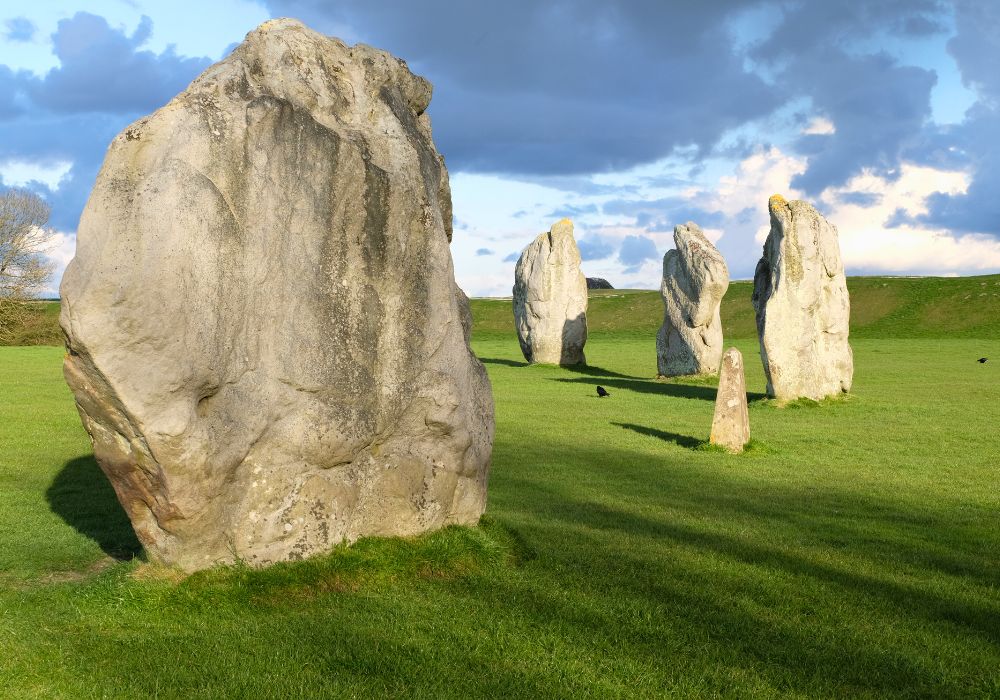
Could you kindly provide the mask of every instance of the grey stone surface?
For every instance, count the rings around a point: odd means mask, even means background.
[[[853,372],[852,350],[848,342],[850,305],[836,227],[829,223],[808,203],[798,200],[788,202],[778,194],[769,199],[771,228],[755,273],[753,298],[761,352],[769,395],[782,401],[805,397],[816,400],[850,391]]]
[[[720,316],[720,304],[729,284],[729,274],[725,260],[696,224],[690,222],[674,227],[675,249],[670,250],[664,255],[661,294],[664,305],[664,320],[657,336],[657,356],[658,372],[662,377],[717,373],[723,349],[723,337]]]
[[[709,443],[721,446],[732,452],[742,452],[750,439],[749,419],[743,358],[739,350],[735,348],[729,348],[722,356],[718,389]]]
[[[588,300],[586,280],[580,269],[581,258],[573,233],[573,223],[566,218],[554,225],[549,232],[540,234],[522,253],[516,265],[513,293],[513,310],[516,328],[524,357],[531,363],[571,365],[585,363],[584,348],[587,337],[586,315]]]
[[[258,27],[228,58],[209,68],[169,104],[131,125],[112,142],[80,223],[77,252],[62,281],[62,326],[69,340],[64,370],[100,465],[109,478],[151,557],[189,571],[239,559],[253,565],[301,558],[366,535],[409,535],[451,524],[475,524],[484,510],[494,427],[492,395],[485,369],[470,351],[467,299],[455,285],[451,254],[451,203],[447,170],[433,143],[426,111],[432,86],[386,52],[322,36],[292,20],[273,20]]]

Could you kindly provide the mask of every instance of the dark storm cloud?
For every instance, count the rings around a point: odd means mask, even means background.
[[[548,213],[546,216],[552,218],[574,218],[590,214],[598,214],[599,210],[596,204],[578,205],[574,205],[566,204]]]
[[[809,157],[807,170],[792,181],[792,186],[814,196],[827,187],[841,185],[864,168],[884,177],[893,177],[907,148],[920,139],[931,113],[930,96],[937,78],[932,71],[900,64],[887,53],[864,47],[865,40],[877,45],[885,37],[914,38],[944,32],[949,12],[948,4],[934,0],[870,0],[866,2],[804,3],[788,8],[771,36],[749,52],[753,59],[774,70],[779,82],[787,86],[792,95],[808,99],[816,113],[834,122],[836,134],[802,136],[795,145],[796,152]]]
[[[964,233],[984,233],[1000,237],[1000,116],[1000,3],[959,0],[955,5],[956,35],[948,42],[948,50],[956,59],[965,85],[976,91],[979,101],[966,113],[966,119],[949,134],[955,142],[953,148],[967,157],[971,163],[973,178],[966,193],[957,195],[935,194],[928,199],[928,213],[917,218],[920,222]]]
[[[692,3],[634,0],[612,3],[601,0],[511,0],[507,2],[389,1],[268,0],[267,5],[277,15],[295,16],[322,31],[335,32],[346,24],[366,41],[402,57],[436,85],[431,109],[437,144],[453,168],[511,174],[564,175],[619,170],[665,157],[679,147],[692,147],[692,153],[707,153],[726,130],[767,114],[782,102],[782,91],[744,68],[742,59],[727,48],[734,43],[725,23],[730,14],[749,5],[743,0],[713,2],[709,11]]]
[[[791,183],[811,197],[866,170],[887,178],[897,176],[902,159],[964,167],[969,161],[954,147],[955,137],[930,124],[930,95],[938,77],[931,70],[904,64],[880,48],[888,40],[942,38],[950,26],[952,6],[942,0],[861,0],[827,3],[729,0],[706,7],[688,3],[647,0],[607,3],[596,0],[489,3],[368,1],[265,0],[275,14],[297,16],[320,30],[335,32],[346,27],[369,42],[403,57],[436,84],[431,110],[437,143],[454,169],[495,172],[586,196],[614,193],[616,187],[593,182],[587,174],[624,169],[673,155],[691,162],[693,177],[707,154],[739,159],[760,146],[767,134],[718,143],[727,130],[766,116],[795,99],[811,105],[802,120],[823,115],[837,126],[834,134],[803,135],[792,148],[807,159],[807,169]],[[964,46],[952,46],[968,82],[998,81],[993,40],[998,32],[981,31]],[[676,210],[657,217],[653,212],[635,213],[651,231],[688,218],[708,226],[718,222],[710,212]],[[734,42],[733,27],[761,8],[771,11],[756,43]],[[959,1],[959,14],[979,14],[987,27],[998,3]]]
[[[0,120],[9,119],[22,111],[17,102],[18,93],[22,90],[23,78],[20,77],[6,66],[0,63]]]
[[[37,30],[36,25],[28,19],[23,17],[15,17],[4,22],[5,29],[4,34],[5,38],[11,41],[22,42],[27,42],[32,40]]]
[[[648,260],[654,260],[659,258],[654,241],[647,236],[637,235],[629,235],[623,239],[617,260],[625,266],[624,272],[629,273],[636,272]]]
[[[901,208],[897,208],[882,224],[885,228],[897,228],[904,225],[911,225],[915,223],[914,217],[907,213],[905,209]]]
[[[615,252],[615,246],[612,241],[597,234],[591,233],[578,241],[578,247],[580,251],[582,260],[595,260],[607,258]]]
[[[207,58],[179,58],[171,48],[158,55],[141,48],[152,32],[151,21],[145,17],[132,35],[110,27],[104,18],[82,12],[59,22],[52,41],[61,64],[41,77],[25,72],[12,73],[6,66],[0,66],[0,161],[17,160],[39,163],[71,162],[71,170],[55,190],[36,182],[30,187],[46,198],[52,208],[51,224],[63,230],[74,230],[108,146],[113,137],[135,119],[165,104],[211,63]]]
[[[861,206],[866,207],[872,206],[878,204],[882,199],[882,195],[878,193],[874,193],[858,191],[840,193],[837,198],[841,203]]]
[[[72,162],[71,168],[57,189],[49,190],[44,184],[31,187],[47,199],[52,209],[51,225],[63,230],[75,230],[81,212],[100,166],[107,146],[114,137],[131,119],[116,119],[108,115],[86,114],[82,115],[52,115],[18,119],[8,122],[0,121],[0,161],[15,160],[41,163]]]
[[[650,232],[672,231],[675,225],[692,221],[703,227],[716,227],[724,221],[724,215],[718,211],[709,211],[697,206],[689,199],[678,197],[667,197],[653,200],[640,200],[636,199],[608,201],[602,208],[604,214],[621,215],[634,218],[636,225],[644,228]]]
[[[36,104],[54,111],[65,112],[95,111],[112,113],[147,112],[156,109],[184,88],[212,62],[206,58],[183,58],[176,55],[172,46],[159,55],[139,48],[148,40],[152,30],[152,21],[145,16],[131,37],[110,27],[103,17],[82,12],[59,22],[57,32],[52,36],[56,54],[61,65],[47,73],[44,78],[28,87]]]

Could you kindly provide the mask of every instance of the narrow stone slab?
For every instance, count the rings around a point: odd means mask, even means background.
[[[853,370],[852,352],[848,342],[850,305],[836,228],[807,203],[800,200],[787,201],[778,194],[769,199],[771,227],[755,272],[753,298],[762,360],[767,380],[767,393],[782,402],[804,397],[817,400],[847,392],[851,389]]]
[[[675,248],[664,255],[661,292],[664,308],[664,320],[656,338],[658,373],[662,376],[714,374],[718,371],[723,348],[723,336],[720,317],[720,304],[729,284],[729,273],[724,258],[694,222],[674,227]]]
[[[588,299],[586,279],[580,269],[581,257],[573,235],[573,223],[568,219],[562,219],[547,232],[540,234],[522,253],[516,265],[513,292],[513,312],[520,345],[525,358],[532,363],[572,365],[585,363],[584,348],[587,338],[587,326],[586,315]]]
[[[710,437],[710,443],[738,453],[743,451],[750,438],[748,410],[743,359],[739,349],[729,348],[723,355],[721,364],[719,385]]]

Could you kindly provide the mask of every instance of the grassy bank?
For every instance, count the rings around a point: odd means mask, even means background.
[[[486,524],[404,541],[372,540],[318,559],[263,571],[228,568],[177,581],[130,559],[139,550],[125,517],[96,466],[60,373],[61,349],[0,347],[0,695],[18,697],[576,697],[1000,697],[1000,493],[997,489],[1000,345],[991,339],[857,339],[855,391],[851,399],[813,408],[778,409],[760,398],[765,384],[758,363],[747,362],[754,449],[739,457],[702,450],[712,415],[714,388],[702,383],[653,381],[648,337],[598,332],[588,346],[589,369],[524,367],[514,337],[479,333],[474,345],[491,374],[497,406],[497,434]],[[596,399],[597,382],[611,390],[610,399]],[[755,342],[735,342],[750,359]],[[998,360],[984,366],[973,361],[984,353]]]
[[[904,337],[911,338],[1000,338],[1000,275],[953,278],[859,277],[847,278],[852,305],[851,334],[856,338]],[[662,322],[663,308],[658,292],[634,290],[595,290],[590,292],[588,323],[591,335],[609,334],[653,337]],[[720,309],[726,338],[740,339],[757,337],[751,303],[752,282],[736,281],[731,284]],[[63,341],[58,324],[59,302],[41,302],[33,306],[29,321],[7,345],[61,345]],[[473,299],[471,303],[477,337],[503,337],[513,332],[511,301],[502,299]]]
[[[854,277],[847,279],[852,306],[851,335],[855,338],[956,338],[1000,338],[1000,275],[948,278]],[[663,320],[663,306],[658,292],[629,290],[591,291],[588,313],[588,327],[592,335],[602,334],[654,336]],[[720,309],[725,337],[735,339],[756,338],[754,315],[751,303],[752,282],[739,281],[731,283]],[[481,336],[502,336],[513,332],[511,301],[498,299],[473,299],[472,304],[476,331]]]

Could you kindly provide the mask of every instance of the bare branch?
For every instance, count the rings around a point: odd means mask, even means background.
[[[51,211],[47,203],[34,193],[16,189],[10,189],[0,194],[0,341],[4,340],[17,327],[23,322],[26,307],[24,302],[39,292],[50,279],[53,268],[45,254],[51,248],[54,231],[46,226]]]

